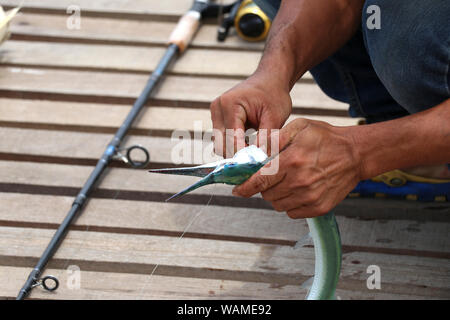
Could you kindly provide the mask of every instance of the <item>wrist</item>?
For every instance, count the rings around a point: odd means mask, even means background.
[[[336,127],[342,132],[345,139],[349,146],[350,160],[355,168],[356,174],[358,180],[363,180],[367,179],[367,170],[363,155],[363,149],[361,149],[361,145],[358,136],[357,131],[355,126],[351,126],[347,127]]]
[[[259,87],[263,88],[266,90],[270,90],[274,92],[281,92],[284,94],[289,94],[291,89],[289,77],[286,73],[277,71],[276,72],[274,67],[258,67],[258,69],[250,76],[248,80],[252,83]]]
[[[385,131],[381,124],[374,124],[370,125],[354,126],[348,128],[352,140],[354,152],[358,156],[360,176],[361,180],[369,179],[386,172],[397,168],[396,157],[394,156],[398,150],[395,150],[395,146],[390,144],[386,138]]]

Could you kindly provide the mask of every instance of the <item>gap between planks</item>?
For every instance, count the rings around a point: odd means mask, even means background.
[[[7,41],[0,49],[0,54],[3,66],[9,66],[64,69],[78,71],[92,71],[115,72],[142,74],[147,74],[153,71],[167,47],[159,48],[143,48],[120,45],[59,43],[31,41]],[[251,75],[257,67],[261,54],[260,52],[225,51],[192,48],[184,53],[166,74],[202,77],[208,78],[212,77],[244,79]],[[312,76],[307,72],[297,83],[313,83]]]
[[[31,68],[0,67],[0,90],[3,97],[7,94],[21,98],[27,94],[36,94],[35,98],[46,100],[53,95],[69,98],[74,97],[78,100],[85,98],[96,99],[96,102],[111,103],[124,100],[128,103],[138,96],[147,80],[148,76],[134,74],[108,73],[89,71],[77,71]],[[154,94],[151,100],[172,101],[172,104],[189,103],[193,106],[198,105],[206,106],[218,96],[237,84],[240,80],[214,78],[206,79],[184,76],[166,76],[162,84]],[[295,85],[291,92],[293,107],[310,108],[341,111],[347,111],[347,105],[331,99],[324,94],[316,84],[301,83]]]
[[[273,283],[297,285],[312,276],[314,268],[314,254],[311,248],[294,249],[288,247],[259,244],[237,243],[229,241],[194,239],[187,238],[180,241],[176,238],[135,235],[107,234],[103,233],[71,231],[49,266],[65,269],[68,265],[76,264],[83,270],[94,271],[99,268],[103,271],[148,274],[155,264],[161,264],[155,274],[186,277]],[[399,256],[393,257],[388,255],[359,253],[344,254],[340,288],[358,291],[368,291],[366,285],[366,269],[369,264],[377,264],[383,271],[383,292],[402,294],[415,294],[445,297],[449,295],[448,285],[449,281],[448,263],[444,260],[419,257]],[[26,259],[21,262],[30,265],[38,257],[52,234],[51,230],[42,230],[0,227],[0,254],[5,264],[19,264],[22,256]],[[359,260],[359,264],[351,263]]]
[[[83,16],[94,17],[105,17],[125,19],[148,20],[159,20],[176,22],[192,5],[192,0],[151,1],[137,0],[132,1],[128,0],[117,0],[112,3],[107,0],[99,0],[95,1],[85,0],[41,0],[37,3],[32,1],[12,0],[2,0],[1,4],[7,9],[20,6],[22,7],[21,11],[25,12],[59,14],[66,14],[67,8],[74,5],[79,7]],[[228,3],[233,2],[230,0],[225,0],[224,3]]]
[[[238,208],[225,208],[218,206],[209,206],[159,202],[139,202],[127,200],[92,198],[84,209],[85,214],[81,216],[71,230],[85,230],[114,233],[153,235],[179,237],[194,215],[205,210],[193,223],[184,237],[292,246],[309,232],[305,220],[293,220],[281,213],[266,209]],[[388,221],[384,220],[363,220],[339,216],[337,218],[341,233],[344,253],[355,252],[365,252],[406,255],[450,259],[450,247],[447,237],[450,227],[450,223],[424,222],[415,222],[403,220]],[[45,229],[56,229],[71,205],[73,198],[65,196],[43,195],[34,195],[15,193],[0,193],[0,200],[7,205],[0,209],[0,225],[15,227]],[[129,219],[129,211],[133,212],[133,219]],[[303,246],[311,246],[312,242],[308,241]]]
[[[9,27],[12,33],[11,40],[37,41],[75,43],[119,45],[136,46],[163,47],[167,46],[167,40],[177,24],[169,21],[141,20],[113,19],[105,17],[94,17],[84,16],[82,28],[78,30],[71,30],[67,28],[67,15],[43,14],[23,13],[16,16]],[[190,44],[190,48],[196,48],[226,51],[231,50],[262,52],[264,45],[263,41],[255,43],[242,40],[234,33],[224,42],[217,42],[217,25],[203,24]]]
[[[0,161],[0,173],[1,191],[6,192],[19,192],[35,194],[51,194],[72,195],[76,193],[91,172],[93,167],[41,163],[6,161]],[[163,201],[173,194],[198,180],[194,177],[181,177],[152,175],[144,171],[116,168],[111,168],[91,196],[101,198],[115,198],[139,201]],[[348,216],[359,216],[372,219],[391,219],[448,221],[448,213],[450,209],[448,203],[423,203],[407,201],[378,199],[348,199],[335,209],[336,214]],[[175,200],[176,203],[205,204],[214,192],[212,204],[221,206],[236,207],[271,208],[259,195],[249,199],[231,197],[231,187],[226,185],[214,185],[199,189],[190,194]]]
[[[33,290],[30,299],[134,299],[259,299],[304,299],[307,290],[298,286],[285,286],[241,281],[200,279],[183,277],[175,277],[155,275],[148,286],[142,290],[142,285],[149,277],[135,274],[81,271],[80,289],[71,291],[67,285],[70,276],[66,271],[58,269],[48,269],[47,273],[57,276],[63,285],[54,294],[39,289]],[[19,288],[29,272],[29,268],[9,267],[0,267],[0,276],[7,274],[0,296],[11,299],[15,297]],[[343,300],[352,299],[425,299],[423,296],[389,294],[375,290],[371,292],[356,292],[338,289],[337,294],[338,298]]]
[[[119,105],[96,104],[31,100],[21,100],[0,98],[0,125],[5,128],[18,128],[44,130],[93,133],[115,133],[132,108]],[[192,138],[201,139],[211,134],[213,128],[209,110],[186,108],[180,108],[156,106],[152,107],[145,107],[130,130],[129,135],[135,135],[157,137],[170,137],[177,133],[189,134]],[[303,118],[327,122],[336,126],[351,126],[357,124],[357,120],[352,118],[315,115],[302,115],[292,114],[286,122],[287,123],[299,118]],[[173,116],[174,112],[177,116]],[[11,129],[11,133],[15,132]]]

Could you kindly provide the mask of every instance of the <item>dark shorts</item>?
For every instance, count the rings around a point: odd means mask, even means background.
[[[351,40],[333,55],[310,70],[314,78],[323,91],[332,98],[349,104],[349,114],[354,117],[363,117],[370,123],[394,119],[430,108],[450,98],[450,0],[366,0],[363,10],[361,27]],[[380,9],[380,29],[368,29],[367,22],[374,12],[367,13],[368,6],[377,5]],[[258,0],[257,3],[265,2],[266,7],[276,8],[280,5],[278,0]]]

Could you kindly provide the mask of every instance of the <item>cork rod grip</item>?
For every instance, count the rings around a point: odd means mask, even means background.
[[[183,52],[190,43],[192,39],[199,27],[200,23],[201,16],[199,12],[195,11],[189,11],[181,17],[177,25],[171,34],[169,38],[169,44],[175,44],[179,47],[180,53]]]

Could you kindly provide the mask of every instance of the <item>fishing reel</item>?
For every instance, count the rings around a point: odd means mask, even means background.
[[[267,15],[251,0],[239,0],[228,6],[224,6],[222,12],[222,22],[218,29],[218,33],[217,38],[219,42],[225,41],[231,28],[234,27],[239,37],[245,40],[254,42],[263,40],[266,38],[271,26],[271,21]]]

